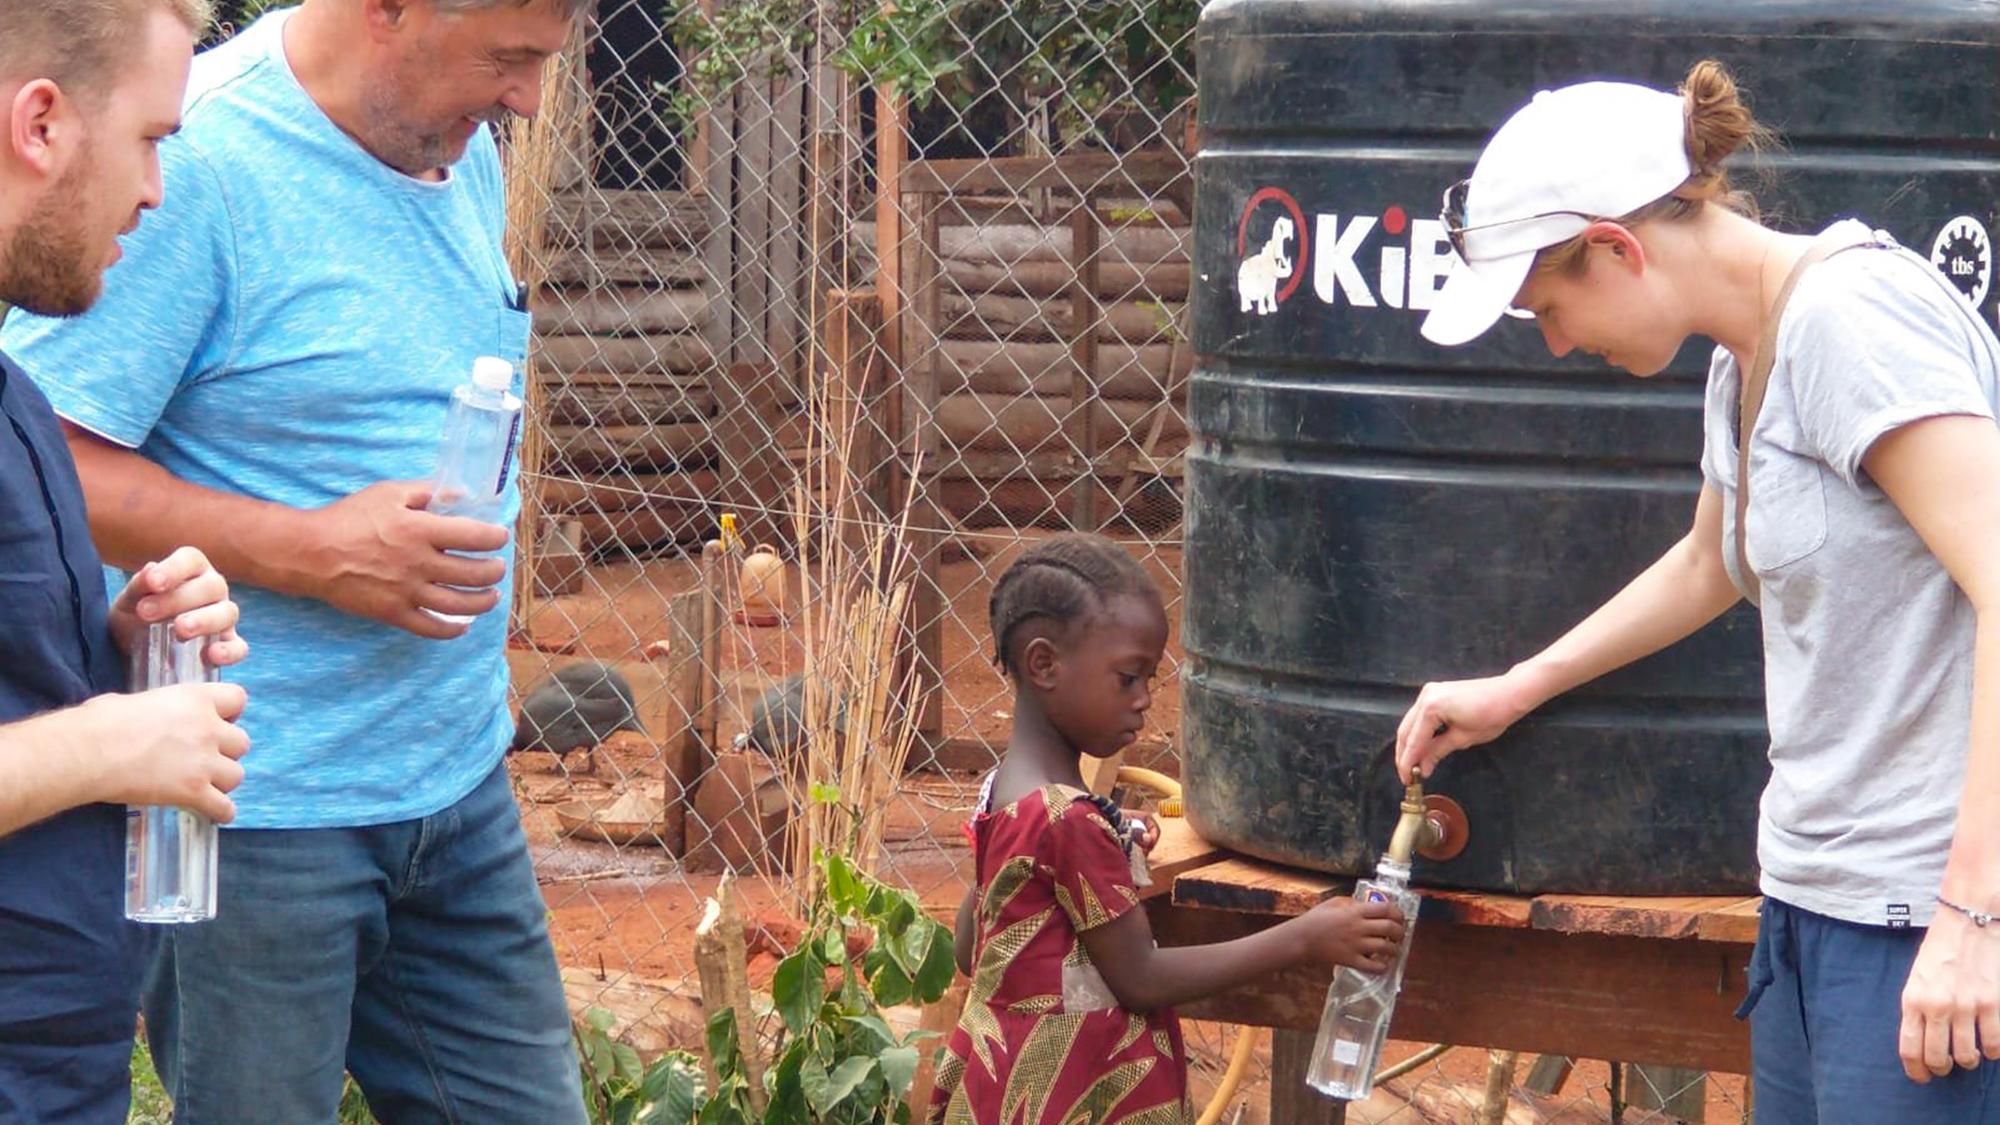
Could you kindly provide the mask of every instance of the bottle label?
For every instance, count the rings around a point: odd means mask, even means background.
[[[523,411],[515,411],[500,461],[498,474],[491,493],[496,496],[500,495],[504,490],[516,449],[521,428]]]
[[[1331,1052],[1333,1060],[1336,1064],[1345,1065],[1353,1065],[1359,1061],[1361,1053],[1361,1045],[1357,1042],[1345,1040],[1339,1040],[1334,1043]]]
[[[1118,1008],[1118,1000],[1093,965],[1065,965],[1062,970],[1062,1009],[1065,1013],[1076,1014]]]

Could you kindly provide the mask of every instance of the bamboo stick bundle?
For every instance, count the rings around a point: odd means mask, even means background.
[[[798,619],[805,665],[802,696],[803,768],[788,777],[799,813],[790,837],[791,869],[798,877],[801,906],[811,901],[813,858],[822,849],[845,852],[864,870],[873,872],[880,862],[886,813],[916,738],[918,679],[906,655],[915,566],[908,542],[912,495],[887,516],[876,511],[848,455],[868,419],[848,380],[817,354],[808,379],[808,452],[794,488],[794,532],[802,556],[805,595]]]
[[[510,267],[534,308],[544,294],[554,257],[548,222],[551,205],[567,166],[587,128],[588,103],[579,42],[547,59],[543,73],[543,98],[537,117],[512,119],[506,124],[503,148],[505,232],[504,248]],[[523,372],[525,395],[519,458],[522,506],[516,529],[516,575],[512,615],[514,629],[525,630],[534,607],[536,559],[541,512],[540,483],[549,457],[547,407],[532,341]]]

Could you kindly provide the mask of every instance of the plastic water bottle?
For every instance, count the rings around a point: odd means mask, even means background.
[[[457,388],[453,393],[427,510],[436,514],[474,519],[498,525],[504,505],[505,487],[518,441],[523,402],[512,393],[514,366],[503,358],[484,356],[475,360],[471,380]],[[471,617],[432,612],[438,619],[459,624],[470,623]]]
[[[126,848],[125,913],[130,920],[149,923],[192,923],[215,918],[219,837],[217,824],[204,815],[170,806],[128,807]],[[132,688],[139,692],[178,684],[216,681],[220,677],[202,656],[211,638],[181,641],[174,636],[171,623],[151,624],[132,660]]]
[[[1308,1084],[1329,1097],[1355,1101],[1369,1096],[1400,989],[1417,915],[1419,897],[1408,889],[1409,866],[1384,856],[1373,879],[1358,882],[1353,896],[1360,902],[1395,902],[1405,920],[1405,936],[1390,967],[1381,973],[1369,973],[1345,966],[1339,967],[1329,991],[1307,1075]]]

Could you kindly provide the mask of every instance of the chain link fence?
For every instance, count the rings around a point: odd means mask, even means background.
[[[646,730],[614,736],[594,751],[518,758],[524,797],[574,1001],[616,1011],[622,1036],[644,1050],[699,1043],[700,1011],[689,943],[722,869],[744,873],[753,987],[766,981],[795,933],[779,839],[800,801],[785,779],[787,679],[803,668],[792,619],[801,588],[799,462],[809,455],[813,386],[833,385],[863,420],[840,444],[869,520],[908,519],[918,563],[911,657],[924,684],[920,742],[886,819],[879,870],[947,917],[971,873],[960,827],[1008,729],[1011,696],[991,665],[984,617],[992,583],[1027,544],[1057,528],[1087,528],[1118,537],[1151,569],[1178,620],[1186,392],[1195,2],[925,0],[883,8],[792,0],[605,0],[587,45],[563,72],[579,108],[550,189],[535,355],[541,440],[530,489],[540,528],[516,656],[522,690],[569,661],[602,661],[631,678]],[[1348,1115],[1355,1122],[1745,1120],[1741,1079],[1454,1050],[1427,1056]],[[1178,647],[1134,763],[1176,771]],[[1218,1086],[1239,1029],[1189,1024],[1197,1106]],[[1268,1046],[1224,1121],[1271,1121]],[[660,818],[607,816],[632,791]],[[729,516],[738,534],[705,552]]]
[[[1010,727],[1011,696],[992,664],[985,617],[992,584],[1026,546],[1060,528],[1097,530],[1124,542],[1152,573],[1179,621],[1192,197],[1194,0],[896,0],[602,0],[585,34],[551,69],[543,113],[508,134],[510,255],[535,296],[517,600],[510,657],[522,725],[512,769],[573,1007],[644,1056],[702,1046],[704,1021],[695,952],[705,904],[730,874],[743,911],[750,988],[763,991],[801,933],[788,840],[808,800],[793,763],[808,732],[797,682],[810,656],[799,626],[822,561],[810,547],[820,520],[896,528],[915,566],[905,661],[919,687],[909,767],[881,819],[874,871],[949,920],[972,873],[962,825]],[[1741,1079],[1510,1057],[1464,1048],[1426,1054],[1347,1117],[1361,1122],[1748,1120]],[[1173,639],[1146,733],[1125,761],[1177,773],[1179,637]],[[1197,1107],[1221,1081],[1238,1029],[1189,1023]],[[1268,1037],[1224,1122],[1271,1122]],[[829,461],[860,502],[835,508],[824,497]],[[850,419],[831,431],[815,403]],[[1391,1063],[1424,1046],[1391,1044]]]
[[[1177,618],[1185,391],[1193,0],[1145,5],[932,0],[886,8],[790,0],[604,0],[586,37],[555,70],[543,114],[510,135],[516,266],[537,287],[520,600],[511,654],[525,721],[514,773],[575,1007],[613,1012],[616,1036],[646,1052],[702,1042],[694,931],[725,870],[746,910],[751,987],[764,987],[799,930],[784,838],[804,800],[787,761],[799,752],[800,601],[822,562],[801,546],[825,499],[801,492],[806,461],[834,454],[862,502],[836,518],[906,526],[916,565],[906,658],[921,685],[910,767],[884,816],[877,871],[949,918],[971,874],[961,826],[1009,728],[1011,695],[990,662],[985,613],[992,584],[1025,546],[1059,528],[1084,527],[1118,537],[1150,567]],[[1174,768],[1177,658],[1133,763]],[[811,404],[828,391],[859,419],[830,442]]]

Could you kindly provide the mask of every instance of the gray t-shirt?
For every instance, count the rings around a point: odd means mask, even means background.
[[[1798,907],[1858,924],[1923,926],[1930,921],[1953,833],[1969,740],[1975,614],[1968,600],[1891,500],[1867,477],[1861,461],[1876,439],[1909,422],[1946,414],[1993,418],[2000,395],[2000,341],[1927,261],[1903,249],[1858,248],[1827,258],[1803,275],[1781,320],[1776,360],[1752,438],[1748,555],[1760,583],[1772,774],[1762,800],[1758,850],[1764,893]],[[1740,588],[1734,546],[1738,366],[1727,350],[1715,350],[1705,401],[1704,477],[1723,498],[1725,565]],[[1870,232],[1850,220],[1829,229],[1826,236],[1861,242]]]

